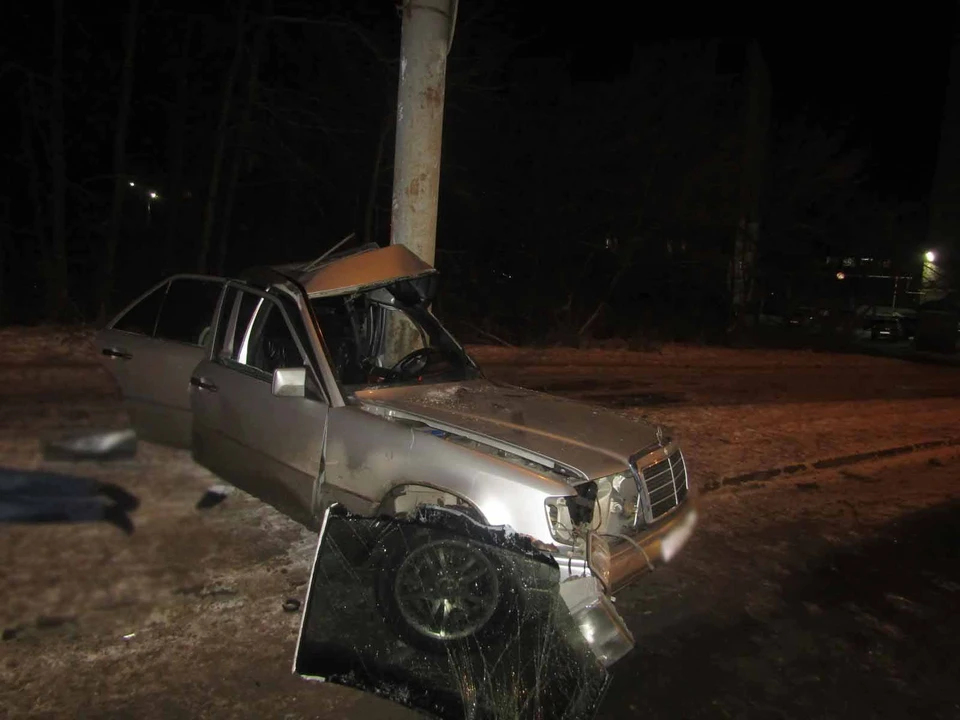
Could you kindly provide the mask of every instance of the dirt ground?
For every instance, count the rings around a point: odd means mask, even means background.
[[[219,481],[176,452],[142,443],[136,459],[101,464],[44,462],[38,440],[70,426],[120,427],[126,421],[111,383],[96,366],[85,336],[3,330],[0,334],[0,463],[15,467],[44,467],[114,481],[141,497],[132,537],[108,526],[0,526],[0,717],[403,718],[414,714],[376,698],[330,684],[307,683],[290,672],[300,613],[282,609],[287,598],[303,599],[316,537],[250,497],[237,492],[212,510],[195,508],[206,487]],[[960,717],[955,681],[960,674],[954,648],[960,647],[960,450],[947,448],[720,490],[701,497],[703,522],[677,561],[617,597],[618,606],[637,636],[638,648],[614,668],[614,681],[599,716],[706,717]],[[670,348],[661,353],[473,350],[492,376],[594,401],[665,424],[681,437],[697,484],[770,467],[960,436],[960,375],[956,369],[853,356]]]
[[[960,608],[960,454],[939,452],[712,493],[703,498],[704,522],[678,561],[618,597],[618,608],[637,635],[638,648],[615,668],[613,684],[599,717],[641,716],[671,718],[960,718],[959,676]]]

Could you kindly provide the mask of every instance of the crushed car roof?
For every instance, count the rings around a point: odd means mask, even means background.
[[[286,265],[275,268],[295,277],[311,298],[343,294],[365,290],[399,281],[417,278],[435,274],[436,270],[403,245],[391,245],[386,247],[365,247],[353,252],[336,257],[331,257],[319,262]]]

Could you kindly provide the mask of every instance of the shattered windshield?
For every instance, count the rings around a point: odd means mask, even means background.
[[[384,290],[355,295],[313,298],[310,302],[331,358],[334,372],[342,386],[353,390],[376,386],[462,381],[479,377],[479,372],[462,350],[431,313],[421,306],[385,301]]]

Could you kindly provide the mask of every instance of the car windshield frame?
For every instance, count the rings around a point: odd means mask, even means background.
[[[459,382],[482,378],[482,372],[463,347],[432,312],[422,304],[405,303],[396,297],[384,297],[383,288],[332,296],[309,297],[310,310],[334,377],[345,398],[365,390]],[[352,338],[346,334],[343,327],[335,328],[329,323],[330,313],[342,307],[344,317],[339,318],[340,323],[349,318],[349,303],[364,303],[364,310],[380,310],[382,318],[393,312],[402,313],[417,329],[422,338],[429,338],[431,347],[444,353],[451,367],[447,371],[422,373],[412,377],[391,378],[387,377],[376,378],[368,371],[365,380],[357,382],[355,378],[345,377],[343,352],[352,350],[356,362],[351,371],[355,373],[361,369],[360,360],[378,360],[383,354],[385,339],[382,326],[372,331],[378,336],[372,340],[377,344],[375,354],[363,357],[361,345],[371,340],[369,334],[359,342],[357,333],[363,332],[351,321]],[[388,373],[390,369],[375,363],[369,370]]]

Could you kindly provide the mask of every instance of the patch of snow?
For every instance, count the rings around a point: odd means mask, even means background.
[[[647,351],[598,348],[583,349],[562,347],[534,348],[515,348],[487,345],[470,345],[465,349],[480,365],[524,367],[538,366],[551,367],[607,366],[630,367],[661,366],[676,368],[708,367],[713,368],[755,368],[760,369],[821,366],[874,367],[899,363],[897,360],[852,354],[838,354],[791,350],[746,349],[666,343],[655,350]]]

